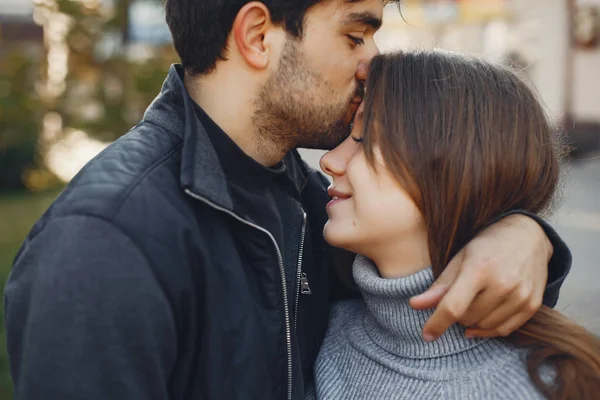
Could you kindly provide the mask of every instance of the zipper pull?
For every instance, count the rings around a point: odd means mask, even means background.
[[[313,293],[312,292],[310,288],[306,273],[302,273],[300,289],[301,294],[305,295],[309,295]]]

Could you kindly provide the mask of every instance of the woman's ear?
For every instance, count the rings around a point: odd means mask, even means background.
[[[234,42],[242,58],[252,67],[258,69],[263,69],[268,66],[271,55],[271,49],[265,38],[270,29],[274,28],[269,10],[263,3],[255,1],[246,4],[238,13],[233,25],[232,31]]]

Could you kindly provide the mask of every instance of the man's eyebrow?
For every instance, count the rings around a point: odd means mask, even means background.
[[[376,30],[380,28],[382,24],[382,19],[367,11],[362,12],[357,12],[351,13],[345,17],[343,23],[348,24],[358,23],[369,26]]]

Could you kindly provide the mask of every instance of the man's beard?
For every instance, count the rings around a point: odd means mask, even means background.
[[[280,151],[284,153],[294,148],[332,149],[346,139],[350,132],[350,126],[356,106],[352,107],[351,101],[357,96],[361,96],[363,91],[362,85],[358,84],[355,90],[343,96],[331,89],[321,75],[311,70],[307,63],[296,39],[288,39],[277,70],[264,85],[255,103],[253,122],[256,128],[259,145],[266,151]]]

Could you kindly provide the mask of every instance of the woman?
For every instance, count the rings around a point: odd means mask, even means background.
[[[507,69],[468,56],[436,51],[424,51],[377,56],[370,67],[364,111],[360,110],[350,138],[320,160],[323,170],[333,178],[325,237],[330,244],[358,253],[352,273],[364,299],[337,303],[332,309],[328,332],[315,368],[317,399],[600,399],[600,342],[594,336],[551,309],[542,308],[524,327],[506,339],[466,339],[464,327],[454,326],[437,341],[427,342],[420,331],[432,312],[412,310],[408,299],[426,290],[462,246],[501,215],[517,208],[538,214],[550,209],[559,178],[559,162],[553,132],[538,100],[524,83]]]

